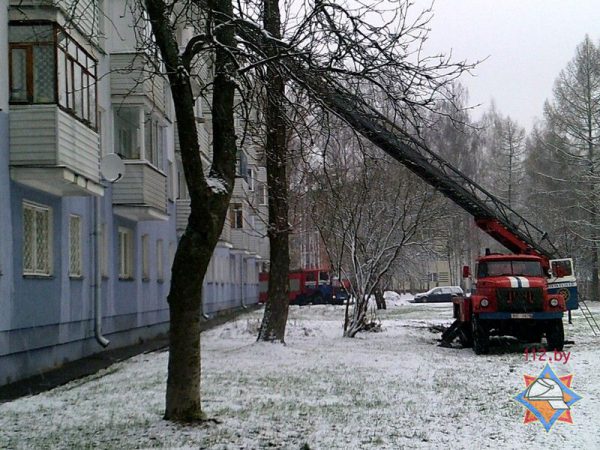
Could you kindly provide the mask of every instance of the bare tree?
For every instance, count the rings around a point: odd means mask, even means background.
[[[361,145],[354,134],[341,132],[326,142],[325,153],[320,170],[314,172],[314,186],[319,186],[310,193],[313,204],[313,219],[322,237],[331,260],[343,277],[349,280],[351,293],[355,300],[352,311],[345,322],[345,336],[352,337],[369,326],[367,315],[369,300],[377,291],[385,276],[407,249],[424,244],[429,238],[426,225],[436,217],[434,193],[391,158],[379,156],[372,147]]]
[[[570,221],[570,231],[587,242],[590,270],[590,298],[597,301],[600,297],[600,282],[599,278],[600,266],[599,254],[600,236],[600,180],[599,176],[600,152],[600,46],[594,44],[587,35],[582,43],[577,47],[574,58],[560,74],[555,83],[552,101],[546,103],[545,114],[549,130],[557,137],[552,140],[565,144],[553,149],[562,153],[563,160],[572,170],[565,171],[559,178],[563,183],[569,183],[576,187],[576,209]],[[573,177],[564,177],[570,173]]]
[[[452,83],[454,102],[442,102],[439,112],[431,115],[432,125],[424,132],[426,141],[431,149],[450,162],[462,172],[474,180],[481,181],[484,174],[489,172],[488,161],[484,161],[484,150],[481,137],[481,131],[471,120],[468,108],[468,91],[458,83]],[[437,236],[444,245],[437,255],[435,259],[448,259],[450,275],[450,282],[455,285],[460,285],[462,281],[462,273],[459,269],[465,265],[471,265],[479,254],[481,243],[482,234],[475,225],[472,216],[455,205],[450,200],[445,200],[447,207],[444,219],[439,224],[440,229],[436,231]]]
[[[522,200],[519,195],[523,183],[525,154],[525,130],[509,117],[502,116],[493,105],[483,117],[480,124],[483,136],[485,157],[488,163],[486,168],[487,176],[487,183],[492,191],[510,207],[517,208]]]
[[[266,93],[265,111],[266,123],[266,144],[265,151],[267,163],[267,183],[269,195],[269,214],[268,233],[270,245],[270,270],[268,292],[268,297],[259,333],[258,340],[284,342],[288,310],[289,238],[288,209],[288,182],[286,170],[287,164],[287,138],[285,102],[285,81],[282,71],[269,65],[266,69],[265,89]],[[281,20],[278,0],[264,0],[264,28],[275,39],[281,39]],[[269,58],[276,58],[279,50],[275,44],[266,45],[265,52]]]
[[[203,419],[200,395],[200,327],[202,282],[223,226],[234,185],[237,148],[234,125],[235,70],[237,65],[228,49],[235,46],[233,27],[225,25],[234,12],[230,0],[208,0],[202,8],[207,8],[206,34],[196,34],[189,41],[184,51],[180,52],[176,33],[177,27],[184,27],[186,22],[176,23],[177,17],[200,21],[202,16],[194,2],[188,2],[176,9],[174,4],[159,0],[145,0],[143,4],[170,84],[178,130],[184,171],[191,202],[191,211],[187,226],[178,245],[172,269],[172,279],[168,300],[170,312],[170,343],[165,418],[172,420],[191,421]],[[192,89],[193,63],[206,48],[203,44],[208,41],[215,43],[211,48],[214,67],[214,78],[212,82],[212,115],[213,159],[206,177],[202,165],[194,111],[195,98]]]
[[[284,35],[288,42],[281,41],[277,22],[273,15],[277,8],[269,2],[265,2],[265,30],[256,30],[250,21],[240,22],[240,35],[246,43],[262,39],[265,58],[269,63],[266,82],[272,99],[283,96],[283,83],[279,80],[288,79],[288,89],[309,92],[313,102],[312,108],[328,108],[319,98],[337,88],[352,90],[375,104],[377,108],[388,111],[393,120],[416,133],[424,122],[424,112],[436,108],[440,99],[451,100],[453,92],[444,87],[467,68],[464,64],[451,64],[444,56],[424,57],[420,48],[426,36],[430,11],[412,15],[409,2],[383,2],[375,6],[346,3],[296,3],[287,12]],[[269,297],[259,339],[283,341],[287,308],[286,289],[288,256],[283,256],[283,238],[287,239],[284,208],[274,202],[288,198],[283,185],[275,186],[270,176],[270,233],[272,250]],[[283,137],[281,129],[285,119],[282,113],[283,108],[271,100],[267,102],[269,113],[278,120],[266,127]],[[270,171],[283,176],[281,158],[273,153],[273,165]],[[306,129],[306,124],[295,123],[293,127]],[[298,105],[289,103],[288,110],[295,111]],[[277,264],[274,259],[275,255],[280,259]],[[273,241],[280,236],[281,242]],[[302,94],[290,96],[298,98]],[[279,330],[276,334],[273,327]]]
[[[261,81],[274,89],[270,98],[272,113],[267,122],[278,130],[267,130],[267,142],[273,142],[269,194],[273,207],[269,236],[278,241],[278,254],[271,255],[283,264],[276,280],[272,279],[272,294],[280,303],[268,313],[279,317],[274,321],[262,323],[261,336],[268,340],[283,340],[287,310],[286,293],[287,249],[287,201],[282,133],[284,80],[290,80],[290,88],[309,91],[317,108],[324,108],[319,98],[334,86],[342,86],[361,93],[390,114],[394,121],[417,133],[423,122],[423,111],[435,110],[440,98],[449,98],[453,94],[444,87],[468,68],[464,63],[454,64],[443,56],[423,57],[421,46],[426,36],[430,12],[409,15],[410,2],[386,2],[370,5],[316,2],[293,6],[287,11],[285,31],[279,40],[279,15],[273,2],[232,4],[231,0],[138,0],[152,29],[150,42],[156,44],[171,87],[177,121],[183,166],[191,202],[191,215],[175,256],[169,300],[171,319],[169,369],[165,418],[188,421],[202,418],[200,399],[200,341],[199,328],[202,282],[224,222],[234,183],[237,147],[234,123],[235,93],[247,79],[251,85]],[[200,156],[194,117],[195,64],[207,56],[212,62],[214,80],[203,90],[211,94],[213,158],[206,176]],[[362,295],[370,295],[371,283],[386,269],[390,248],[363,248],[361,252],[377,251],[382,267],[360,270]],[[177,39],[181,27],[191,30],[191,36],[181,51]],[[393,215],[391,225],[399,223],[401,219]],[[359,310],[356,316],[357,325],[363,320]],[[263,17],[265,29],[256,25]],[[357,222],[358,229],[364,229],[364,223]]]

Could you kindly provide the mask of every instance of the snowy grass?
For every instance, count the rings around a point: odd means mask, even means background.
[[[380,314],[384,332],[362,334],[353,340],[341,338],[344,307],[326,306],[291,307],[286,346],[254,342],[261,311],[203,333],[203,404],[206,413],[222,423],[188,427],[162,421],[167,358],[166,352],[140,355],[90,377],[73,382],[49,392],[0,405],[0,448],[191,448],[238,449],[272,448],[299,449],[306,443],[313,449],[358,448],[599,448],[600,384],[596,377],[600,366],[599,338],[595,338],[578,312],[574,316],[575,324],[567,328],[568,339],[575,340],[568,365],[554,364],[557,374],[575,373],[574,388],[584,398],[572,408],[574,425],[559,423],[547,434],[539,424],[522,425],[524,409],[511,398],[523,389],[523,374],[537,375],[546,363],[526,361],[519,344],[499,342],[490,355],[477,357],[468,349],[447,349],[436,346],[440,334],[430,331],[432,325],[451,322],[450,304],[406,304],[403,298],[388,299],[388,310]]]

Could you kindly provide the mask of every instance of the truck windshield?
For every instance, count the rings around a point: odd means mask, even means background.
[[[478,268],[478,277],[507,276],[515,275],[518,276],[522,276],[543,277],[543,271],[540,262],[536,261],[526,261],[520,260],[518,261],[492,261],[480,262]]]

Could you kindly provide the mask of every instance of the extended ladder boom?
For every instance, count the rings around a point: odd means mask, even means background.
[[[404,132],[388,118],[361,99],[340,86],[334,81],[303,68],[294,66],[290,73],[300,82],[311,89],[314,100],[322,103],[329,109],[348,123],[354,129],[391,156],[406,166],[410,170],[473,216],[478,226],[514,253],[535,253],[547,259],[558,258],[557,248],[547,239],[547,234],[442,158]]]

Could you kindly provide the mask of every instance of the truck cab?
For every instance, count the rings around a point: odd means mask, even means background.
[[[563,315],[567,308],[565,296],[557,291],[550,293],[548,287],[548,281],[550,274],[543,258],[536,255],[502,255],[497,254],[484,256],[478,259],[474,273],[472,296],[455,300],[455,315],[460,322],[469,324],[464,330],[462,339],[465,343],[472,344],[476,353],[487,353],[489,349],[489,337],[493,335],[513,336],[524,342],[539,342],[545,334],[549,349],[562,350],[564,344]]]

